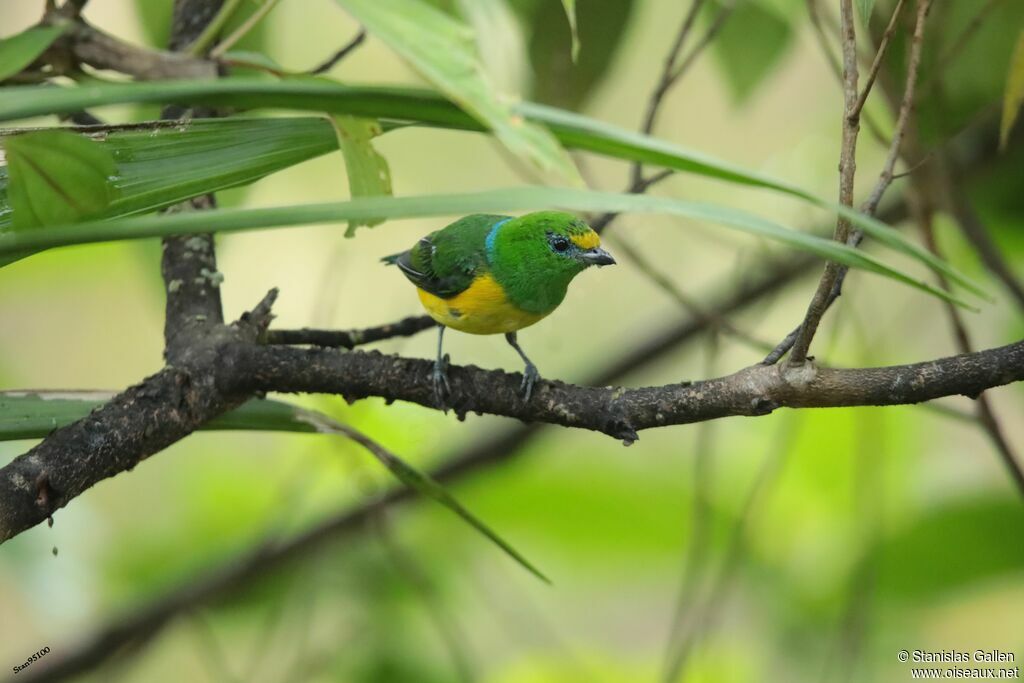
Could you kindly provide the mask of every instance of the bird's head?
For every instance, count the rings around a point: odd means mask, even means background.
[[[515,301],[528,310],[549,310],[561,302],[572,279],[590,266],[601,266],[615,264],[614,258],[600,246],[600,237],[585,222],[572,214],[554,211],[543,211],[529,214],[510,220],[492,232],[488,239],[488,257],[495,275]]]
[[[569,213],[554,211],[543,211],[525,215],[511,221],[496,235],[502,254],[505,258],[512,258],[536,273],[550,276],[563,275],[567,281],[588,267],[611,265],[617,262],[606,250],[601,248],[600,236],[581,219]]]

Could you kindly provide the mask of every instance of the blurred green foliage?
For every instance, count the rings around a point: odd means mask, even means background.
[[[388,514],[385,523],[362,528],[179,618],[139,653],[123,653],[82,681],[326,681],[429,683],[459,680],[438,611],[447,615],[477,680],[489,683],[627,683],[660,680],[669,625],[698,527],[708,530],[696,561],[708,584],[726,576],[720,598],[697,595],[686,614],[709,609],[681,681],[906,681],[898,649],[1004,649],[1024,658],[1024,513],[988,440],[974,425],[919,407],[778,412],[768,417],[723,419],[699,451],[695,425],[648,432],[629,450],[599,435],[550,428],[511,458],[452,485],[453,493],[552,576],[553,587],[539,584],[439,506],[415,503]],[[46,643],[57,652],[109,620],[231,564],[239,554],[308,529],[393,485],[382,468],[342,438],[305,435],[198,434],[95,488],[56,515],[54,528],[35,528],[0,548],[0,654],[12,664]],[[738,7],[712,59],[701,58],[661,118],[664,137],[791,178],[832,196],[841,94],[809,35],[803,2],[781,0]],[[106,245],[43,253],[0,270],[0,387],[117,387],[160,367],[162,289],[138,286],[159,270],[159,250]],[[358,327],[416,312],[415,298],[375,263],[442,221],[395,222],[346,242],[331,228],[223,237],[219,248],[228,316],[251,304],[272,284],[281,284],[280,325]],[[638,122],[686,2],[577,2],[582,49],[576,67],[569,61],[568,26],[559,0],[511,2],[524,27],[536,99],[585,111],[602,120]],[[931,86],[924,87],[981,5],[973,0],[943,0],[932,9],[920,125],[927,144],[999,111],[1010,50],[1024,19],[1021,2],[1000,1]],[[528,331],[545,373],[573,381],[681,316],[676,303],[650,285],[638,268],[624,267],[588,281],[551,320]],[[942,306],[854,274],[815,348],[822,362],[851,366],[909,362],[954,351]],[[375,139],[404,193],[442,193],[515,182],[490,143],[464,135],[411,129]],[[426,470],[509,424],[472,416],[465,422],[413,406],[319,398],[308,404],[359,428]],[[729,241],[710,229],[681,230],[673,219],[643,217],[617,224],[656,266],[697,296],[712,282],[735,283],[764,253],[754,240]],[[965,182],[971,202],[1018,274],[1024,267],[1024,206],[1019,126],[1007,151]],[[283,63],[308,64],[307,46],[326,56],[355,27],[334,8],[284,0],[245,49],[268,49]],[[337,158],[314,159],[228,195],[228,201],[249,207],[335,200],[342,187]],[[966,318],[979,348],[1022,337],[1024,322],[946,216],[935,225],[950,262],[981,280],[999,301]],[[667,195],[736,203],[796,224],[809,219],[805,209],[690,178],[665,183]],[[806,281],[733,321],[765,339],[779,339],[803,313],[813,282]],[[169,3],[137,0],[102,27],[165,44]],[[701,377],[707,371],[694,344],[627,380],[634,386]],[[339,66],[339,75],[408,82],[413,77],[379,45]],[[990,393],[1010,441],[1024,444],[1024,388],[1016,385]],[[466,337],[452,340],[457,361],[512,368],[517,360],[501,345]],[[723,337],[719,372],[756,362],[757,354]],[[862,134],[860,166],[867,188],[884,151]],[[433,339],[389,341],[382,350],[430,357]],[[624,167],[593,163],[596,185],[621,187]],[[899,84],[907,43],[893,44],[886,74]],[[872,32],[884,26],[894,3],[878,0],[871,15]],[[4,461],[25,450],[27,442],[0,443]],[[418,571],[399,566],[391,545],[413,558]],[[973,403],[957,399],[943,404],[970,411]],[[880,99],[869,105],[886,126]]]

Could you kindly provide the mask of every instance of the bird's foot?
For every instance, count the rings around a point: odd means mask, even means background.
[[[535,383],[541,378],[537,367],[531,362],[527,361],[524,371],[520,389],[523,397],[524,403],[529,403]]]
[[[450,384],[447,373],[449,362],[449,354],[444,355],[435,360],[431,376],[435,405],[447,413],[447,398],[451,392]]]

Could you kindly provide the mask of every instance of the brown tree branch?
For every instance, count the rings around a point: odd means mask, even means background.
[[[521,375],[471,367],[450,367],[451,394],[448,404],[457,414],[484,413],[599,431],[631,444],[639,430],[739,415],[765,415],[780,407],[804,408],[910,404],[956,394],[974,397],[985,389],[1024,379],[1024,341],[985,351],[908,365],[857,369],[816,368],[808,362],[801,366],[753,366],[724,377],[697,382],[631,389],[619,387],[585,387],[554,381],[538,381],[531,401],[524,404],[519,393]],[[363,352],[228,344],[220,360],[217,383],[231,393],[249,393],[261,391],[331,393],[353,400],[374,396],[435,407],[430,361]]]
[[[58,46],[64,46],[76,62],[88,65],[97,69],[116,71],[142,80],[179,79],[208,79],[217,77],[218,64],[214,61],[132,45],[116,38],[90,25],[83,20],[77,20],[58,42]]]
[[[169,364],[192,364],[192,354],[208,345],[201,342],[223,329],[224,318],[219,287],[223,278],[217,270],[214,236],[210,234],[163,238],[161,269],[166,291],[165,322],[165,356]],[[224,0],[175,0],[169,47],[173,51],[181,51],[194,42],[221,8]],[[208,194],[188,200],[169,208],[166,212],[199,211],[216,207],[214,195]],[[164,107],[162,119],[178,119],[183,113],[177,106]],[[211,110],[196,110],[192,115],[199,117],[215,115]]]

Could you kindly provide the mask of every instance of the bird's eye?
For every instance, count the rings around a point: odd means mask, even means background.
[[[557,237],[553,242],[553,248],[558,252],[565,252],[569,247],[569,241],[562,237]]]

